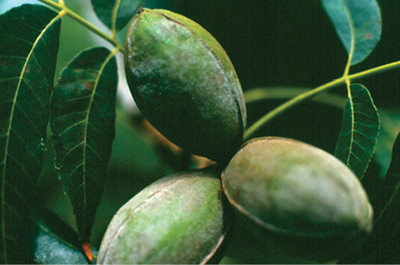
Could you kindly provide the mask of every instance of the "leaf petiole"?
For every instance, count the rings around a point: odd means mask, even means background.
[[[114,33],[111,37],[104,32],[83,18],[68,8],[65,5],[63,0],[59,0],[58,3],[54,2],[50,0],[37,0],[39,1],[49,6],[50,6],[59,11],[62,11],[66,13],[66,15],[73,19],[94,33],[100,37],[104,39],[120,50],[122,52],[124,52],[124,48],[116,39]]]

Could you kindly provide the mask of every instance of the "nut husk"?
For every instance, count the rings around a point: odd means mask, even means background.
[[[240,213],[246,216],[250,221],[250,229],[266,240],[272,240],[291,254],[310,259],[323,260],[335,259],[354,240],[369,232],[372,227],[373,211],[368,199],[367,195],[358,179],[350,169],[339,160],[330,154],[320,149],[305,143],[291,139],[276,137],[264,137],[254,139],[244,144],[240,150],[232,159],[222,175],[223,186],[228,199]]]
[[[135,17],[127,32],[125,55],[125,68],[128,83],[133,96],[140,110],[152,125],[171,141],[188,152],[207,157],[217,162],[228,161],[242,144],[244,131],[246,126],[246,109],[242,90],[235,70],[229,58],[224,50],[211,34],[195,22],[181,15],[165,10],[157,9],[153,10],[145,9]]]
[[[119,264],[128,263],[133,264],[150,263],[154,264],[165,263],[181,263],[179,264],[218,262],[224,253],[226,242],[226,237],[233,225],[234,219],[228,202],[222,197],[219,175],[214,169],[203,169],[174,174],[163,178],[148,186],[120,208],[113,218],[105,234],[100,247],[98,258],[98,264]]]

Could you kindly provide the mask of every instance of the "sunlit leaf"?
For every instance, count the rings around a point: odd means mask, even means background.
[[[145,0],[91,0],[94,10],[99,19],[109,28],[118,32],[118,31],[122,30],[137,12],[138,10],[143,4]]]
[[[45,209],[42,209],[31,216],[31,221],[33,224],[34,228],[30,234],[26,238],[27,243],[34,255],[35,262],[39,264],[87,264],[88,262],[82,250],[79,239],[78,234],[66,224],[55,214]],[[98,250],[92,249],[95,254]]]
[[[58,14],[45,7],[37,5],[22,5],[0,16],[0,148],[0,263],[14,262],[21,263],[20,239],[24,235],[26,223],[31,203],[35,194],[36,183],[42,168],[42,154],[45,148],[46,129],[49,117],[50,97],[53,84],[59,41],[61,18]]]
[[[56,152],[56,167],[64,185],[64,189],[71,201],[77,220],[79,235],[84,242],[89,241],[92,226],[94,222],[96,210],[102,195],[114,134],[116,89],[117,83],[117,72],[115,56],[115,51],[111,53],[106,48],[93,48],[80,54],[64,69],[53,93],[52,102],[51,128],[53,132],[54,145]]]
[[[380,38],[381,34],[381,18],[379,4],[374,0],[321,0],[323,7],[331,21],[343,45],[351,58],[351,66],[361,62],[371,54]]]
[[[342,125],[335,151],[335,155],[350,168],[351,168],[358,177],[362,178],[372,157],[376,143],[379,129],[379,119],[376,107],[373,103],[370,93],[363,85],[357,84],[351,84],[347,104],[345,108],[342,123]]]

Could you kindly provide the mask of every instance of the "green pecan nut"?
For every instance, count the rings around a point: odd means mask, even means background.
[[[266,237],[274,238],[277,245],[286,247],[290,252],[303,257],[323,260],[334,258],[341,252],[335,247],[344,247],[350,239],[369,232],[372,227],[373,211],[368,199],[367,195],[358,179],[350,169],[339,160],[325,151],[302,142],[290,139],[275,137],[255,138],[246,143],[230,162],[222,175],[224,189],[229,201],[243,214],[253,221],[257,227],[269,232]]]
[[[219,174],[212,170],[204,169],[174,174],[163,178],[148,186],[120,208],[113,218],[105,234],[100,247],[98,258],[98,264],[121,264],[125,263],[134,264],[150,263],[154,264],[167,263],[178,263],[182,264],[197,263],[218,263],[222,257],[226,244],[224,239],[232,227],[234,219],[228,202],[221,195],[220,190],[221,186]]]
[[[246,125],[246,109],[242,90],[235,70],[229,58],[224,50],[214,37],[198,24],[184,16],[165,10],[153,10],[145,9],[135,17],[130,26],[126,38],[125,65],[127,80],[133,96],[139,108],[152,125],[171,141],[189,152],[210,158],[215,161],[228,161],[242,144],[243,136]]]

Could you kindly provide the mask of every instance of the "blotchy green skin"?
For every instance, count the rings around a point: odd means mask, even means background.
[[[218,253],[228,231],[232,228],[233,220],[229,210],[229,202],[221,200],[219,174],[208,169],[177,173],[163,178],[147,187],[120,208],[112,220],[105,234],[100,247],[98,258],[98,264],[172,264],[176,263],[183,264],[214,262],[218,263],[222,256]]]
[[[196,23],[180,15],[164,10],[145,10],[134,19],[127,33],[125,59],[125,66],[128,83],[134,98],[139,108],[152,125],[170,140],[182,148],[192,153],[210,158],[215,161],[228,161],[241,145],[246,124],[246,110],[242,90],[235,71],[228,57],[223,49],[209,33]]]
[[[371,227],[373,211],[363,187],[356,176],[340,161],[330,154],[320,149],[296,140],[274,137],[256,138],[244,145],[239,152],[235,155],[222,175],[224,188],[229,201],[244,214],[261,226],[269,230],[285,235],[319,237],[345,235],[350,235],[360,232],[369,232]]]

